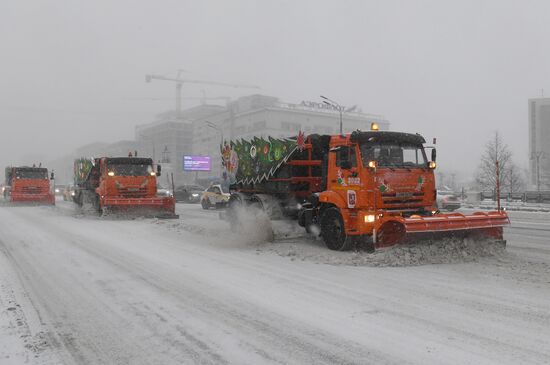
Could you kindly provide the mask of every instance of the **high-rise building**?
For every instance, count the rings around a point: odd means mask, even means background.
[[[528,100],[529,130],[529,156],[530,160],[529,169],[530,184],[532,188],[543,190],[550,190],[550,98],[537,98]]]

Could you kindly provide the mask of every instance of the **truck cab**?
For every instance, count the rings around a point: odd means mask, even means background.
[[[372,131],[362,132],[358,131],[346,136],[332,136],[329,146],[326,189],[318,194],[320,203],[326,206],[335,206],[339,211],[348,235],[372,235],[376,220],[384,216],[410,217],[415,216],[430,216],[436,213],[437,209],[435,201],[436,195],[434,173],[435,161],[428,161],[423,145],[425,141],[423,137],[417,134],[383,131]]]
[[[149,158],[125,157],[119,158],[102,158],[99,162],[99,175],[98,186],[95,191],[104,199],[119,197],[124,198],[151,198],[157,196],[157,181],[156,183],[157,172],[154,171],[152,159]]]
[[[175,211],[175,199],[171,196],[157,196],[157,176],[160,176],[161,168],[158,164],[156,171],[153,167],[153,162],[151,158],[128,157],[103,157],[94,159],[76,159],[75,164],[75,184],[77,188],[75,200],[81,207],[86,202],[91,202],[98,212],[117,210],[141,210],[164,211],[173,215]]]

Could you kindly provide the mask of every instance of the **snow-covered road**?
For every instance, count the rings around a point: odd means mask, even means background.
[[[160,222],[152,219],[113,220],[75,215],[71,204],[60,202],[57,207],[0,207],[0,364],[225,364],[255,364],[272,363],[295,364],[407,364],[487,364],[550,363],[550,226],[547,216],[520,215],[513,227],[507,231],[508,253],[502,257],[481,259],[477,262],[407,267],[381,267],[333,265],[292,255],[285,256],[264,248],[278,243],[254,242],[253,238],[232,234],[214,211],[202,211],[198,205],[178,205],[181,220]]]

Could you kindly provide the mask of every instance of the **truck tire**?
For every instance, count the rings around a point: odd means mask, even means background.
[[[356,249],[361,249],[367,252],[368,253],[374,253],[375,251],[375,245],[373,241],[372,236],[368,235],[357,235],[359,236],[355,236],[355,241]]]
[[[321,230],[321,236],[329,249],[339,251],[345,251],[351,249],[351,240],[347,237],[343,220],[338,208],[332,207],[325,210],[322,214],[320,222]]]
[[[204,210],[209,210],[211,206],[210,202],[207,197],[206,199],[201,200],[201,205]]]
[[[77,204],[79,208],[82,208],[84,203],[84,199],[83,194],[81,191],[78,191],[73,198],[73,201]]]
[[[100,199],[99,195],[95,194],[93,197],[93,206],[97,213],[101,216],[103,212],[102,211],[101,202],[100,204]]]
[[[239,210],[243,208],[243,197],[239,194],[232,193],[227,205],[226,214],[227,220],[229,223],[231,231],[235,233],[240,232],[241,225],[239,219]]]

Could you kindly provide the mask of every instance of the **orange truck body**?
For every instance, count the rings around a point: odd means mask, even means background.
[[[7,167],[5,171],[6,178],[6,182],[3,188],[4,198],[13,203],[27,203],[48,204],[55,205],[55,198],[48,174],[48,169],[40,167]]]
[[[349,169],[338,168],[336,162],[337,153],[329,153],[328,162],[327,190],[319,193],[319,202],[337,206],[342,214],[347,236],[366,235],[373,236],[377,246],[388,246],[403,240],[406,234],[426,234],[448,232],[465,233],[475,231],[491,237],[502,238],[502,227],[509,223],[507,215],[504,211],[479,212],[469,215],[458,213],[439,213],[436,203],[436,188],[434,170],[427,165],[420,167],[370,167],[365,165],[365,160],[361,158],[360,141],[348,134],[347,136],[332,136],[330,143],[331,150],[342,146],[349,147],[356,156],[356,166]],[[389,134],[393,132],[373,132],[361,139],[369,140],[371,135]],[[423,143],[423,138],[418,135],[412,135],[411,140],[416,139],[418,144]],[[400,137],[406,137],[402,133]]]
[[[157,175],[160,171],[154,173],[152,158],[124,157],[112,158],[104,157],[90,160],[89,169],[84,166],[81,159],[75,161],[75,202],[81,205],[86,201],[91,202],[98,211],[122,211],[129,212],[136,211],[165,213],[175,215],[175,198],[171,196],[157,196]]]
[[[251,177],[241,178],[231,185],[232,197],[228,204],[230,216],[232,204],[258,204],[272,207],[275,200],[282,208],[277,210],[296,217],[301,225],[309,229],[317,224],[328,248],[342,250],[351,246],[343,241],[369,240],[374,247],[381,247],[408,242],[421,237],[478,235],[503,240],[503,227],[510,223],[505,211],[478,212],[468,215],[457,213],[440,214],[436,204],[435,161],[428,160],[424,146],[425,141],[422,135],[378,130],[362,132],[358,131],[345,135],[324,136],[314,135],[296,137],[296,149],[269,175],[264,174],[264,179]],[[244,157],[248,157],[242,149],[254,142],[232,144]],[[243,165],[239,160],[233,166]],[[332,245],[331,240],[342,241]],[[431,158],[435,160],[435,150]]]

